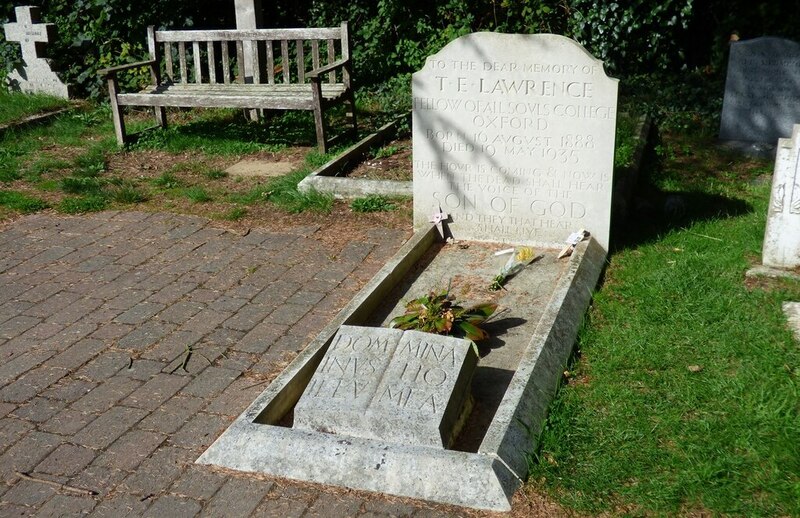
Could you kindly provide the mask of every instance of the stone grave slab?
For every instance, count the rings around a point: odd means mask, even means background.
[[[282,161],[280,162],[275,162],[260,160],[246,159],[240,161],[226,169],[225,171],[232,175],[248,177],[272,177],[284,175],[296,169],[296,163]]]
[[[721,119],[719,138],[723,140],[756,142],[774,145],[779,138],[787,138],[791,136],[793,124],[800,122],[800,44],[790,40],[774,37],[761,37],[753,39],[731,43]]]
[[[535,245],[559,243],[573,231],[585,227],[607,250],[609,241],[618,80],[607,77],[601,64],[578,43],[566,37],[549,34],[525,35],[477,33],[461,37],[427,59],[424,69],[413,74],[412,93],[413,168],[415,228],[421,228],[439,208],[450,216],[450,230],[456,239],[509,242]]]
[[[762,253],[762,262],[764,266],[782,269],[790,269],[800,266],[800,179],[799,175],[800,161],[800,125],[795,125],[790,139],[779,139],[774,169],[771,194]]]
[[[22,57],[25,64],[8,74],[8,81],[11,89],[29,93],[41,93],[63,98],[69,98],[68,86],[51,70],[49,60],[40,56],[44,44],[55,38],[55,25],[50,23],[45,24],[39,23],[40,17],[40,8],[32,6],[20,6],[15,8],[16,22],[4,24],[5,37],[7,41],[18,42],[22,45]]]
[[[471,341],[416,331],[342,325],[295,408],[294,428],[336,434],[341,436],[360,437],[403,444],[416,444],[442,448],[451,444],[457,432],[457,424],[470,392],[470,384],[478,359],[478,352]]]

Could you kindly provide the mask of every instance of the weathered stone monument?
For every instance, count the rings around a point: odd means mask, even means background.
[[[719,136],[723,140],[764,143],[774,146],[779,138],[787,138],[791,136],[793,124],[800,122],[800,44],[790,40],[774,37],[762,37],[749,40],[731,43]]]
[[[773,175],[772,187],[763,246],[763,257],[762,262],[764,266],[781,269],[792,269],[800,266],[800,162],[800,125],[794,125],[791,138],[779,139]]]
[[[256,29],[262,27],[262,13],[261,0],[235,0],[235,17],[237,29]],[[259,67],[259,58],[254,47],[253,42],[244,42],[243,46],[243,50],[245,57],[244,65],[245,69],[245,78],[252,81],[253,73],[253,69]]]
[[[427,60],[424,69],[413,75],[413,136],[415,228],[428,223],[429,215],[439,208],[451,216],[450,228],[457,239],[538,244],[560,243],[571,232],[585,227],[604,248],[608,249],[618,80],[607,78],[600,62],[571,40],[555,35],[507,35],[495,33],[476,33],[458,39]]]
[[[55,26],[50,23],[45,24],[39,23],[39,8],[32,6],[15,7],[16,23],[8,23],[4,25],[6,41],[20,42],[24,65],[11,72],[8,77],[10,89],[30,93],[41,93],[63,98],[69,98],[68,88],[51,69],[49,60],[41,56],[43,44],[52,40],[55,35]]]
[[[415,235],[198,460],[202,463],[492,510],[508,510],[513,491],[526,476],[529,460],[572,348],[578,328],[604,264],[609,240],[617,82],[605,75],[601,63],[574,41],[561,36],[481,33],[460,37],[431,58],[413,80],[414,210]],[[405,302],[444,284],[458,291],[461,303],[482,303],[490,283],[506,260],[502,255],[509,245],[535,245],[537,258],[491,299],[510,313],[478,358],[472,343],[453,338],[384,328],[401,311]],[[576,241],[571,257],[559,258],[565,240],[581,228],[590,231],[592,238]],[[454,235],[458,243],[443,245],[438,226]]]
[[[294,428],[375,439],[383,441],[443,447],[449,446],[457,432],[457,426],[470,392],[469,387],[478,359],[477,349],[470,341],[416,331],[352,326],[341,326],[325,356],[295,408]]]

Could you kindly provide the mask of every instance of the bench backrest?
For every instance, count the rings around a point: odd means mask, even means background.
[[[296,84],[306,83],[308,72],[339,60],[350,58],[350,46],[347,22],[343,22],[340,27],[324,28],[215,30],[172,30],[156,31],[153,27],[148,28],[148,46],[151,59],[158,61],[163,57],[166,76],[173,83],[215,84],[237,82],[241,83]],[[350,70],[340,69],[338,79],[335,71],[327,74],[329,83],[341,82],[350,87]],[[252,56],[252,61],[246,61],[247,56]]]

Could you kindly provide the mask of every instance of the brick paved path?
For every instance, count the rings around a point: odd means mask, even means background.
[[[44,214],[25,217],[0,230],[0,516],[197,516],[429,516],[461,514],[463,510],[430,507],[418,502],[384,499],[360,493],[232,472],[192,463],[265,387],[268,380],[305,345],[398,248],[406,236],[397,231],[376,228],[358,241],[343,240],[335,250],[310,236],[313,227],[276,232],[254,230],[243,237],[214,227],[201,218],[159,214],[109,212],[91,216],[67,218]],[[98,492],[97,497],[78,493],[20,477],[18,473]],[[182,370],[189,346],[194,351]]]

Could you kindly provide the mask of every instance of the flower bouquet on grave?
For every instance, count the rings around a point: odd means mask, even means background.
[[[503,267],[500,272],[493,280],[489,287],[490,291],[496,291],[502,289],[507,279],[518,273],[535,259],[535,254],[533,248],[525,246],[514,250],[514,254],[509,259]]]
[[[468,308],[464,308],[456,302],[448,287],[441,292],[431,291],[426,295],[414,299],[406,303],[406,309],[404,314],[393,318],[390,322],[389,327],[405,330],[418,330],[443,335],[451,335],[457,337],[461,337],[474,341],[479,341],[488,338],[489,334],[479,326],[489,319],[497,309],[498,305],[494,303],[481,303]]]

